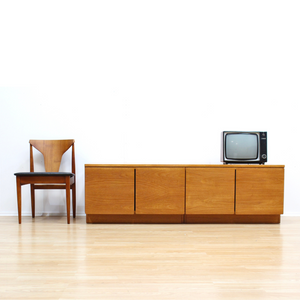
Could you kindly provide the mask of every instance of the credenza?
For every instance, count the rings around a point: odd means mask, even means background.
[[[124,165],[112,165],[86,164],[85,169],[85,210],[87,223],[280,223],[280,216],[283,212],[284,196],[284,165],[278,165],[164,165],[130,164]]]

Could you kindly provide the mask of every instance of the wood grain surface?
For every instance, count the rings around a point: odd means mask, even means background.
[[[240,168],[236,170],[236,214],[283,214],[284,187],[284,168],[270,169],[252,169]]]
[[[203,168],[186,168],[186,214],[234,214],[235,188],[235,169]]]
[[[85,217],[72,218],[70,226],[66,224],[65,217],[23,217],[23,223],[19,225],[16,217],[2,217],[0,219],[0,299],[25,300],[29,299],[74,300],[154,300],[204,299],[215,300],[277,300],[281,299],[300,300],[300,261],[299,257],[300,241],[300,217],[282,217],[281,224],[233,225],[215,224],[211,225],[195,224],[147,225],[86,224]]]
[[[185,192],[185,168],[138,168],[136,171],[136,214],[184,214]]]
[[[85,168],[85,210],[86,214],[134,214],[134,169],[130,168]]]

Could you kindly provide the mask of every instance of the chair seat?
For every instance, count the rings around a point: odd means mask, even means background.
[[[68,172],[19,172],[14,174],[16,176],[68,176],[72,177],[76,175],[75,174]]]

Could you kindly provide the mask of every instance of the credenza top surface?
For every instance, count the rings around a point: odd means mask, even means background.
[[[286,166],[282,165],[270,165],[248,164],[85,164],[86,169],[87,168],[283,168]]]

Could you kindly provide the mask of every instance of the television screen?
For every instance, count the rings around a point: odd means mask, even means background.
[[[225,150],[226,154],[225,155],[227,159],[257,159],[258,157],[258,135],[253,133],[231,133],[226,135],[225,144]]]

